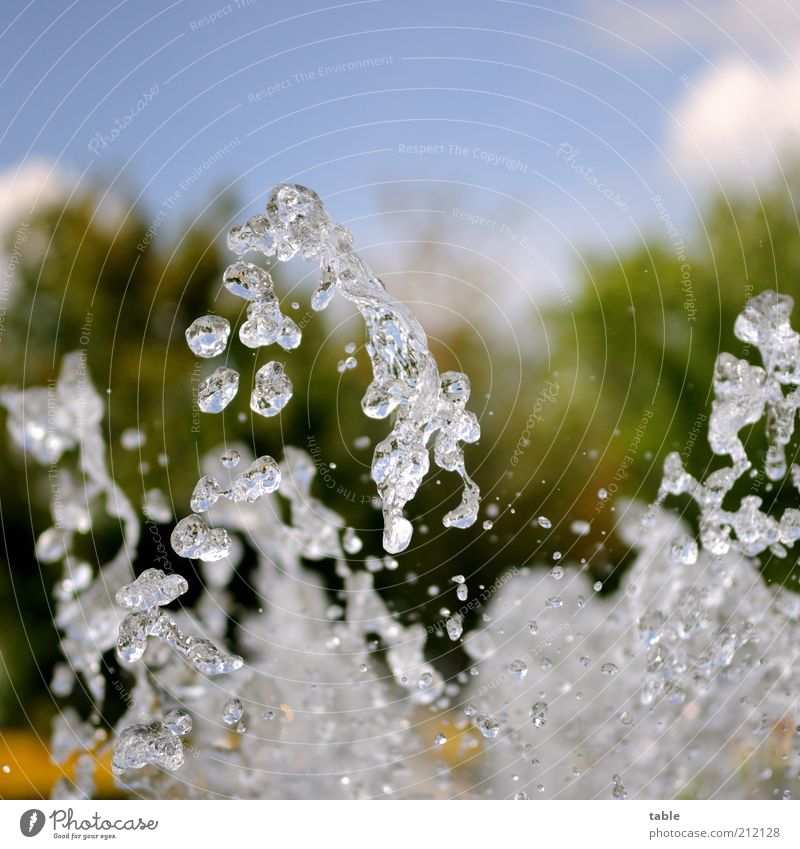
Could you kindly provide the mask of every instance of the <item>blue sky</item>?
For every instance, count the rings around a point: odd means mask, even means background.
[[[261,0],[85,2],[4,0],[0,17],[0,100],[4,117],[0,161],[7,182],[24,164],[43,161],[74,177],[140,196],[151,215],[166,208],[171,228],[184,227],[220,187],[233,190],[247,214],[259,207],[269,186],[283,179],[306,183],[328,199],[337,218],[352,221],[359,243],[386,243],[446,220],[456,239],[508,264],[535,295],[552,296],[553,267],[563,277],[574,277],[588,248],[609,252],[647,233],[668,236],[660,213],[688,232],[711,187],[756,179],[777,167],[781,145],[796,132],[798,73],[793,57],[800,38],[798,14],[783,0],[755,2],[656,0],[630,5],[612,0],[536,4],[503,0],[322,2],[278,3]],[[502,224],[523,238],[505,239]],[[453,208],[468,212],[468,221],[456,218]]]

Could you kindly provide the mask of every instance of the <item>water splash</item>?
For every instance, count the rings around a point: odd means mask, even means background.
[[[421,325],[401,303],[394,299],[368,265],[352,250],[351,232],[331,220],[317,194],[298,185],[277,185],[270,194],[265,215],[257,215],[230,231],[227,244],[240,256],[256,251],[284,262],[297,255],[320,263],[320,283],[310,302],[314,310],[325,310],[336,292],[355,304],[365,321],[367,332],[366,349],[372,364],[373,378],[362,401],[363,412],[372,419],[394,416],[391,431],[375,448],[371,472],[382,501],[384,520],[384,547],[390,554],[404,550],[410,543],[413,527],[403,515],[404,507],[415,495],[429,467],[429,444],[433,446],[434,462],[442,469],[459,473],[464,483],[461,505],[446,514],[442,522],[448,527],[468,527],[476,521],[480,494],[478,486],[466,474],[462,444],[478,442],[480,429],[476,416],[465,408],[471,390],[467,375],[454,371],[440,374]],[[234,294],[248,300],[248,319],[240,329],[240,340],[250,348],[277,343],[288,350],[300,344],[301,331],[292,320],[280,312],[270,273],[240,258],[224,274],[224,286]],[[251,409],[263,415],[276,415],[292,395],[291,382],[278,363],[270,362],[259,371],[251,399]]]
[[[133,663],[141,659],[147,648],[147,637],[155,636],[175,650],[200,672],[206,675],[217,675],[235,671],[243,665],[243,658],[225,653],[210,640],[184,633],[173,618],[159,609],[173,601],[188,590],[188,582],[181,576],[173,574],[169,575],[158,569],[147,569],[134,582],[121,588],[117,593],[116,600],[119,605],[132,610],[120,623],[117,644],[117,655],[124,663]]]
[[[316,466],[305,452],[288,447],[281,462],[228,447],[205,456],[190,515],[175,526],[174,547],[199,561],[205,591],[193,611],[164,609],[179,602],[189,585],[182,576],[150,568],[134,579],[128,553],[136,550],[141,519],[108,474],[101,428],[102,406],[79,353],[67,356],[52,387],[0,390],[12,439],[42,465],[55,464],[59,486],[50,505],[54,524],[37,538],[36,555],[65,569],[54,593],[65,662],[56,667],[51,689],[67,697],[80,675],[96,702],[87,721],[73,707],[62,710],[53,728],[52,756],[60,764],[79,751],[73,781],[59,781],[54,796],[83,799],[94,794],[94,758],[113,746],[98,719],[106,697],[102,655],[114,646],[130,680],[126,711],[117,724],[112,766],[120,788],[155,797],[340,798],[464,795],[511,798],[785,797],[800,774],[798,735],[800,596],[763,583],[755,556],[767,550],[780,555],[796,541],[794,510],[774,519],[746,496],[736,510],[721,508],[735,481],[751,468],[738,432],[766,415],[771,450],[764,473],[772,480],[782,469],[796,482],[800,472],[783,458],[794,424],[798,338],[787,324],[791,301],[768,292],[752,301],[736,324],[736,335],[760,349],[763,369],[723,354],[718,361],[709,439],[715,452],[733,462],[699,483],[669,456],[656,510],[618,501],[624,538],[637,554],[617,593],[606,597],[573,565],[520,570],[500,585],[479,628],[464,634],[460,614],[448,614],[445,630],[474,660],[469,671],[448,682],[424,656],[428,632],[422,624],[402,625],[374,589],[372,572],[351,570],[343,554],[358,544],[342,518],[311,495]],[[98,503],[123,524],[124,544],[109,563],[96,567],[75,557],[75,538],[92,530]],[[250,580],[259,605],[243,610],[231,628],[232,580],[246,543],[258,556]],[[668,494],[689,492],[701,507],[699,545],[688,526],[664,507]],[[342,585],[342,605],[333,605],[326,586],[303,562],[332,558]],[[342,284],[326,271],[315,302],[322,306]],[[261,275],[240,275],[258,299],[268,300]],[[455,770],[439,759],[453,746],[464,763]],[[272,245],[288,259],[292,240]],[[319,233],[296,249],[313,252]],[[231,638],[242,657],[222,649]],[[403,405],[397,404],[395,426],[404,419]],[[108,587],[118,587],[115,606],[108,597]],[[466,581],[455,575],[456,597]]]
[[[119,616],[109,603],[108,588],[122,585],[131,574],[130,554],[136,551],[140,535],[140,519],[126,495],[111,478],[106,465],[107,449],[101,427],[103,404],[88,375],[85,352],[68,353],[62,360],[59,376],[46,387],[4,388],[0,391],[0,403],[8,412],[7,427],[11,439],[25,452],[51,470],[50,509],[53,525],[41,533],[36,544],[37,555],[44,563],[62,563],[62,577],[55,590],[55,623],[62,635],[61,649],[69,664],[57,667],[53,684],[61,696],[69,695],[80,675],[96,703],[101,704],[105,694],[105,680],[102,673],[102,655],[115,645]],[[95,568],[75,553],[76,538],[89,533],[93,525],[92,511],[96,509],[101,504],[106,515],[119,522],[123,537],[116,556]],[[77,450],[76,462],[69,456]]]
[[[797,511],[790,508],[777,520],[759,510],[760,500],[746,495],[736,510],[723,510],[722,501],[738,478],[752,467],[737,433],[766,415],[771,450],[765,472],[772,481],[785,466],[782,453],[792,433],[798,400],[793,388],[800,359],[798,336],[787,324],[792,300],[768,291],[752,300],[735,324],[737,336],[760,350],[764,369],[723,354],[717,362],[709,440],[714,453],[731,457],[733,465],[711,473],[703,485],[689,475],[675,453],[667,458],[658,504],[648,509],[624,503],[623,535],[638,555],[615,597],[600,598],[581,573],[572,575],[554,606],[543,581],[527,570],[491,604],[487,627],[467,635],[466,648],[478,663],[479,675],[468,694],[471,709],[496,715],[501,726],[497,744],[489,749],[486,774],[495,776],[485,791],[510,798],[524,786],[548,798],[672,798],[682,796],[736,798],[775,797],[800,775],[797,716],[800,703],[800,595],[764,583],[754,556],[768,549],[780,557],[800,536],[794,532]],[[690,493],[701,508],[699,547],[683,521],[662,508],[668,494]],[[530,661],[545,654],[556,661],[540,664],[545,673],[526,686],[503,670],[513,656]],[[530,696],[548,697],[547,711],[539,700],[527,716]],[[506,638],[499,638],[494,623],[500,621]],[[530,614],[536,615],[536,629],[530,627]]]
[[[723,508],[723,502],[738,480],[753,467],[738,432],[765,417],[765,430],[769,446],[764,471],[770,481],[779,481],[787,475],[785,448],[794,433],[795,418],[800,401],[796,386],[800,376],[800,335],[792,329],[789,320],[793,304],[791,297],[767,290],[751,299],[734,324],[736,337],[759,350],[764,366],[753,365],[728,353],[721,354],[717,359],[714,376],[714,399],[709,420],[709,443],[714,454],[731,458],[732,465],[713,471],[702,484],[686,471],[677,451],[666,458],[658,505],[669,495],[689,494],[700,508],[700,541],[711,554],[723,555],[732,550],[752,557],[767,551],[778,557],[786,557],[786,546],[792,546],[800,537],[800,510],[788,507],[777,520],[761,510],[762,499],[754,495],[745,496],[736,511]],[[800,468],[793,464],[791,471],[795,489],[800,481]]]

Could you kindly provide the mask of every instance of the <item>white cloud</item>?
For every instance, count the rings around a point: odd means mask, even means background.
[[[34,213],[53,206],[66,198],[72,181],[65,173],[55,168],[51,162],[33,159],[0,173],[0,282],[0,309],[6,310],[13,300],[18,276],[18,267],[22,261],[30,261],[32,253],[37,259],[48,242],[39,234],[30,229],[30,220]]]
[[[65,198],[71,181],[50,162],[43,159],[34,159],[13,168],[0,172],[0,235],[5,236],[16,229],[29,218],[38,209],[46,208]]]
[[[800,68],[791,63],[769,72],[739,57],[719,62],[716,69],[696,81],[685,75],[680,79],[685,92],[676,107],[669,130],[669,149],[673,163],[679,171],[689,177],[703,176],[728,180],[757,178],[777,170],[786,151],[796,151],[800,124]]]

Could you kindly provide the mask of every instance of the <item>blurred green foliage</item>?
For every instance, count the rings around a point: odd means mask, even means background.
[[[573,303],[544,310],[544,323],[556,341],[548,359],[533,357],[523,364],[522,386],[491,378],[474,331],[457,325],[431,345],[442,370],[457,367],[469,373],[473,388],[472,408],[482,414],[482,442],[466,449],[468,467],[485,490],[485,508],[495,504],[494,528],[443,531],[439,517],[458,501],[457,478],[432,472],[409,510],[417,528],[413,550],[400,556],[400,568],[375,576],[387,599],[407,619],[438,620],[441,606],[456,606],[450,576],[464,573],[470,586],[489,585],[508,567],[550,561],[557,550],[566,564],[581,562],[611,590],[630,556],[614,529],[627,496],[645,502],[654,498],[667,452],[683,451],[689,470],[700,477],[716,462],[707,447],[703,417],[709,413],[714,359],[719,351],[744,352],[731,327],[747,298],[768,287],[792,294],[800,277],[800,231],[794,199],[800,179],[795,171],[786,182],[714,200],[691,234],[662,233],[613,257],[593,257]],[[305,329],[300,349],[283,356],[295,383],[295,399],[279,418],[253,421],[245,403],[234,404],[222,416],[192,418],[192,373],[197,365],[182,332],[195,316],[211,310],[228,317],[235,329],[243,318],[243,303],[221,289],[221,271],[230,259],[223,243],[232,207],[224,202],[178,237],[160,233],[150,241],[146,213],[135,207],[111,227],[88,197],[30,221],[0,347],[3,384],[41,385],[56,375],[62,354],[83,347],[98,391],[107,391],[108,435],[113,473],[136,504],[154,486],[166,492],[178,517],[185,514],[202,454],[223,442],[240,442],[279,458],[283,443],[311,449],[322,472],[316,492],[366,540],[361,556],[380,553],[381,518],[368,472],[373,447],[386,425],[363,418],[359,401],[369,380],[367,359],[361,350],[357,369],[338,371],[347,341],[363,342],[360,318],[344,317],[337,323],[307,310],[311,282],[295,281],[282,269],[276,285],[286,301],[302,304],[289,312]],[[5,437],[0,440],[0,513],[4,546],[0,585],[1,632],[0,725],[43,724],[53,709],[46,687],[59,644],[51,620],[49,594],[58,570],[35,561],[33,540],[48,524],[45,471],[19,456]],[[242,392],[252,381],[252,372],[276,354],[232,345],[228,359],[242,374]],[[493,375],[514,374],[514,355],[499,338],[490,354]],[[764,565],[771,578],[795,584],[794,559]],[[141,428],[148,440],[134,452],[120,449],[120,436],[129,427]],[[787,505],[797,499],[780,486],[763,497]],[[441,663],[459,653],[444,640],[433,648]],[[749,436],[754,457],[765,450],[759,427]],[[536,327],[543,319],[531,309],[531,316],[515,315],[518,325]],[[577,519],[591,522],[591,532],[579,537],[569,527]],[[193,579],[192,565],[173,556],[173,567]],[[144,541],[136,568],[145,568],[153,557]],[[249,592],[245,568],[238,591],[243,604]],[[549,516],[553,529],[542,530],[535,517]],[[325,571],[336,587],[330,563],[311,566]]]

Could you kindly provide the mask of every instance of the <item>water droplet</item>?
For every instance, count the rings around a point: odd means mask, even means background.
[[[509,666],[509,670],[514,678],[518,681],[523,680],[528,671],[528,666],[522,659],[518,659],[511,662]]]
[[[165,724],[158,720],[146,723],[127,726],[118,736],[112,760],[112,771],[116,774],[120,774],[127,769],[139,769],[151,764],[170,771],[178,769],[184,763],[184,749],[181,737],[173,733]]]
[[[552,523],[550,519],[544,516],[539,516],[537,520],[539,526],[545,529],[549,529],[552,527]]]
[[[220,496],[221,488],[218,481],[213,476],[207,475],[199,479],[193,490],[190,502],[191,509],[196,513],[203,513],[216,503]]]
[[[461,636],[463,632],[463,618],[459,613],[454,614],[446,620],[446,627],[449,638],[453,641],[457,641]]]
[[[235,725],[242,719],[244,712],[244,708],[240,699],[234,697],[229,699],[223,704],[222,711],[222,719],[226,724],[231,726]]]
[[[176,709],[169,712],[164,718],[164,723],[173,735],[179,736],[183,736],[187,734],[191,731],[193,723],[190,714],[186,711],[182,709]]]
[[[240,461],[241,456],[239,451],[233,448],[224,451],[220,457],[220,460],[223,466],[227,468],[232,468],[237,466]]]
[[[500,729],[499,724],[492,716],[481,714],[476,717],[475,723],[482,736],[491,739],[497,737]]]
[[[670,552],[672,562],[678,565],[691,565],[695,564],[698,558],[698,546],[695,540],[688,536],[684,535],[673,542]]]
[[[281,472],[275,460],[268,455],[263,455],[255,460],[235,477],[229,497],[236,502],[248,502],[253,503],[278,489],[281,482]]]
[[[227,407],[238,391],[239,381],[239,374],[234,370],[224,366],[220,366],[199,384],[197,392],[197,404],[200,410],[206,413],[219,413]]]
[[[222,559],[229,554],[231,543],[227,532],[224,528],[212,529],[207,525],[199,515],[191,514],[176,525],[171,535],[171,544],[178,556],[206,561],[214,561]]]
[[[230,325],[227,319],[214,315],[207,315],[194,320],[186,330],[185,335],[189,347],[194,354],[203,358],[211,358],[217,356],[225,350],[230,332]]]
[[[239,260],[228,267],[223,275],[224,286],[233,294],[239,297],[250,300],[267,296],[272,292],[272,281],[268,272],[251,263]]]
[[[116,594],[116,602],[121,606],[129,609],[146,610],[159,606],[166,606],[188,590],[188,583],[185,578],[177,574],[166,574],[160,569],[151,568],[144,571],[131,583],[120,588]]]
[[[270,361],[256,372],[255,385],[250,397],[250,406],[253,411],[265,417],[273,416],[279,413],[286,405],[292,396],[293,390],[292,383],[284,371],[283,365],[276,361]]]
[[[547,703],[543,701],[535,702],[529,711],[530,719],[534,726],[540,728],[546,725],[548,713],[548,707]]]
[[[345,529],[342,539],[343,548],[346,553],[354,555],[360,552],[363,546],[363,542],[357,535],[353,528],[349,527]]]

